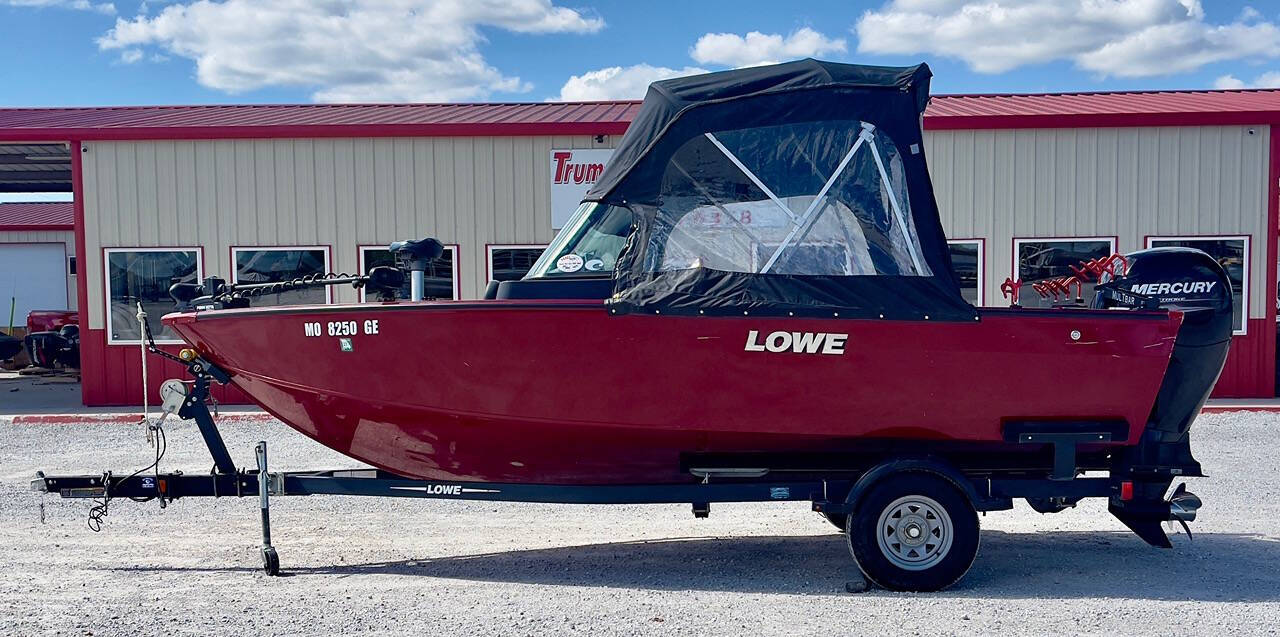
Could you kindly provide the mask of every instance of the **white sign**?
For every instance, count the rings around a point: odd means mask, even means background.
[[[553,229],[560,229],[569,219],[577,208],[581,200],[597,180],[613,153],[613,149],[573,149],[550,151],[551,197],[551,223]]]

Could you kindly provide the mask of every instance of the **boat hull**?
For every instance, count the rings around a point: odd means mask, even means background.
[[[950,446],[1013,452],[1003,435],[1004,423],[1029,420],[1122,421],[1128,425],[1128,446],[1138,442],[1165,372],[1182,317],[1178,312],[988,310],[975,322],[952,322],[732,317],[612,316],[600,302],[487,301],[406,303],[224,310],[168,315],[164,321],[270,413],[328,447],[400,475],[426,479],[565,484],[665,483],[689,481],[691,463],[729,456],[757,457],[854,452],[888,442],[928,449]]]

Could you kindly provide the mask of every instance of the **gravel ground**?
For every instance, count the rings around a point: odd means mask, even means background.
[[[692,519],[687,505],[593,506],[471,503],[318,496],[273,499],[273,535],[287,577],[267,578],[259,572],[257,499],[182,500],[161,511],[156,503],[115,502],[101,534],[86,529],[87,501],[44,496],[28,491],[33,472],[82,473],[143,467],[152,453],[137,426],[13,425],[0,419],[0,560],[5,576],[0,591],[0,634],[20,635],[432,634],[436,635],[759,634],[1154,634],[1277,634],[1280,630],[1280,490],[1274,442],[1280,415],[1234,413],[1203,416],[1197,424],[1195,452],[1213,478],[1192,480],[1191,488],[1205,499],[1193,542],[1178,534],[1173,550],[1150,549],[1105,512],[1105,503],[1095,500],[1058,515],[1038,515],[1020,503],[1014,511],[985,515],[982,549],[972,570],[956,587],[938,594],[847,593],[845,583],[862,581],[840,537],[804,503],[715,505],[709,520]],[[268,439],[274,470],[359,466],[278,424],[251,424],[224,417],[221,426],[238,464],[251,465],[253,441]],[[206,472],[210,462],[192,423],[170,423],[165,468]]]

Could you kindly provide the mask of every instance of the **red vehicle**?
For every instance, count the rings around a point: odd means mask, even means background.
[[[198,309],[167,315],[163,321],[193,347],[184,355],[198,375],[234,383],[272,414],[315,440],[385,471],[395,490],[543,493],[551,501],[689,501],[696,505],[729,497],[700,487],[767,487],[775,499],[808,499],[846,534],[858,564],[871,580],[893,589],[936,590],[961,578],[977,554],[977,511],[1005,509],[1019,496],[1044,513],[1063,510],[1084,497],[1109,497],[1112,512],[1149,543],[1169,546],[1161,522],[1192,520],[1200,501],[1181,487],[1165,500],[1174,476],[1200,476],[1186,433],[1222,369],[1231,332],[1231,294],[1225,273],[1203,252],[1156,249],[1081,267],[1097,291],[1089,307],[1069,301],[1054,309],[977,309],[964,301],[955,282],[926,167],[919,119],[928,98],[929,69],[855,66],[806,61],[658,82],[588,198],[524,280],[491,284],[485,300],[470,302],[387,301],[369,304],[253,308],[252,298],[287,287],[352,281],[391,299],[405,275],[387,267],[356,278],[231,287],[215,279],[174,289],[175,299]],[[428,240],[392,246],[409,261],[418,298],[422,271],[441,244]],[[1081,478],[1083,471],[1106,471],[1107,478]]]
[[[74,325],[78,326],[79,322],[78,312],[74,310],[33,310],[28,313],[26,320],[26,329],[28,334],[40,332],[56,332],[61,328],[68,325]]]

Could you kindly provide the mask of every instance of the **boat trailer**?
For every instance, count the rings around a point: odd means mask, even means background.
[[[945,477],[966,494],[977,512],[1011,510],[1013,497],[1071,503],[1084,497],[1122,497],[1125,486],[1109,478],[1076,476],[1076,446],[1110,439],[1112,433],[1105,431],[1021,434],[1027,443],[1052,445],[1055,468],[1049,479],[1031,478],[971,477],[929,457],[891,459],[862,472],[833,472],[818,478],[766,480],[767,469],[691,468],[690,473],[701,481],[682,484],[609,485],[565,485],[458,482],[412,479],[376,469],[270,472],[266,441],[256,443],[256,469],[236,468],[207,404],[211,382],[229,383],[227,373],[188,349],[178,357],[193,377],[193,381],[168,380],[162,387],[162,417],[149,427],[158,444],[156,463],[124,477],[111,472],[95,475],[46,475],[40,471],[30,485],[34,491],[59,494],[63,498],[97,498],[89,520],[91,529],[98,530],[110,502],[123,498],[134,501],[158,500],[162,506],[183,497],[258,497],[260,507],[263,569],[268,576],[280,574],[279,555],[271,540],[270,497],[276,496],[338,495],[570,504],[627,504],[690,503],[695,517],[708,517],[711,503],[787,501],[810,501],[812,509],[836,521],[852,513],[859,497],[876,482],[896,472],[929,472]],[[160,471],[159,464],[163,454],[163,420],[170,414],[194,421],[213,459],[212,471],[205,475]]]

